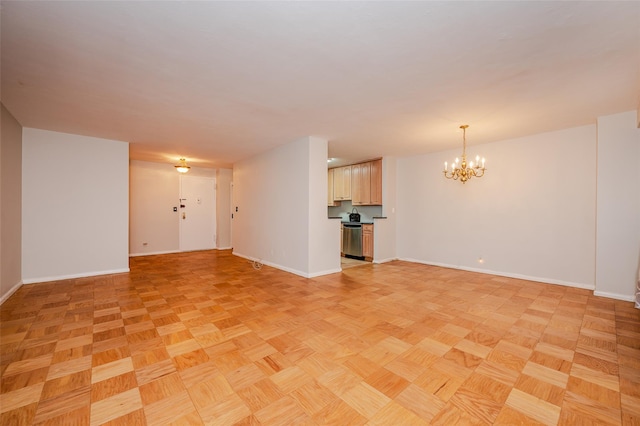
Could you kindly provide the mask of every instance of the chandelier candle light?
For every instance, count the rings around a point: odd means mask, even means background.
[[[475,166],[473,160],[467,165],[466,154],[466,129],[470,126],[466,125],[461,125],[460,128],[463,129],[463,148],[462,159],[461,163],[457,157],[451,165],[451,170],[448,170],[448,163],[444,162],[444,168],[443,172],[445,177],[449,179],[460,180],[463,184],[473,177],[483,177],[485,170],[485,159],[478,156],[476,156]]]

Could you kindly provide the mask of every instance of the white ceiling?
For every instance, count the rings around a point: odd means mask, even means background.
[[[471,124],[466,136],[470,145],[594,123],[598,116],[637,109],[640,91],[640,2],[144,2],[42,2],[1,1],[1,101],[23,126],[129,141],[132,159],[172,162],[185,155],[192,166],[227,167],[234,162],[304,136],[320,136],[329,140],[329,156],[349,160],[359,160],[389,155],[404,156],[455,148],[461,145],[460,123]]]

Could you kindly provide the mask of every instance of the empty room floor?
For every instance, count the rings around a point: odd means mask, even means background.
[[[593,296],[591,291],[397,261],[384,264],[370,264],[310,280],[265,266],[259,270],[227,251],[206,251],[131,258],[131,273],[24,285],[1,306],[1,424],[150,425],[181,424],[326,425],[513,424],[577,425],[592,424],[631,425],[640,423],[640,312],[630,303]]]

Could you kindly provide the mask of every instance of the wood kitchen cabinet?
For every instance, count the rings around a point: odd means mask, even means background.
[[[352,205],[382,205],[382,159],[352,165]]]
[[[368,205],[370,201],[370,173],[371,169],[369,161],[366,163],[361,163],[352,165],[352,205]]]
[[[333,175],[334,201],[351,200],[352,198],[351,185],[352,181],[351,172],[351,166],[345,166],[332,169],[334,170]]]
[[[373,224],[362,224],[362,254],[365,258],[368,262],[373,260],[373,249],[374,245],[373,240]]]
[[[328,190],[327,205],[330,206],[338,206],[342,203],[335,201],[334,194],[334,169],[328,169]]]
[[[370,201],[371,205],[382,205],[382,159],[377,159],[379,160],[371,161],[370,180],[371,184],[370,191]]]

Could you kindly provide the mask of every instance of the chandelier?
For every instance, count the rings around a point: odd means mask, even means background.
[[[460,128],[463,129],[463,146],[462,159],[461,163],[457,157],[451,165],[451,170],[448,170],[448,163],[444,162],[444,168],[443,172],[445,177],[449,179],[460,180],[463,184],[474,176],[479,178],[483,176],[485,171],[485,159],[478,156],[476,156],[476,162],[467,163],[466,156],[466,129],[470,126],[466,125],[461,125]]]

